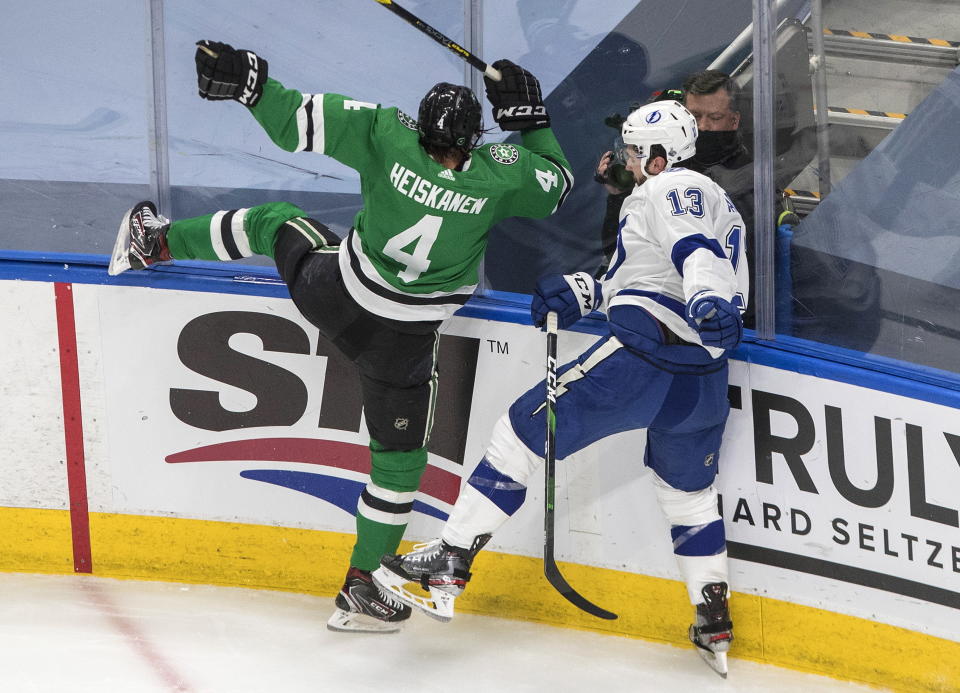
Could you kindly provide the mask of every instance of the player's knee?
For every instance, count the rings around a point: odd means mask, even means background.
[[[427,464],[428,455],[425,447],[420,447],[409,450],[400,450],[387,448],[379,441],[371,440],[371,482],[380,488],[397,493],[412,492],[417,490],[421,476]]]
[[[302,216],[298,216],[284,221],[278,230],[274,241],[273,254],[279,274],[283,280],[289,284],[293,281],[297,270],[306,255],[317,248],[336,244],[339,239],[325,226],[319,222]],[[301,215],[303,211],[291,205]]]
[[[429,414],[429,393],[422,403],[413,398],[387,395],[382,398],[365,398],[364,407],[367,424],[371,437],[387,448],[393,450],[408,451],[423,447],[427,441],[431,422]]]
[[[313,249],[311,244],[300,235],[290,231],[284,224],[279,230],[276,236],[273,255],[279,274],[284,281],[290,284],[296,275],[296,271],[305,256]]]
[[[544,452],[545,411],[542,394],[533,392],[537,389],[542,390],[542,383],[540,388],[533,387],[514,401],[509,408],[506,415],[507,422],[498,422],[498,426],[504,423],[517,438],[539,458],[543,458]]]
[[[327,248],[333,248],[339,246],[340,238],[327,226],[319,221],[306,216],[299,208],[292,206],[299,214],[286,220],[283,225],[283,232],[299,235],[312,245],[312,249]]]
[[[418,430],[407,430],[406,423],[401,417],[386,425],[373,425],[368,421],[368,428],[372,436],[376,435],[377,440],[383,444],[387,450],[405,453],[418,450],[424,447],[425,441],[425,433],[422,427]]]
[[[485,456],[490,466],[498,472],[525,486],[530,476],[542,461],[541,457],[534,453],[519,437],[513,427],[509,414],[504,414],[495,424]]]
[[[431,379],[410,387],[398,387],[393,384],[367,377],[361,376],[364,410],[367,424],[371,437],[388,447],[397,450],[411,450],[425,445],[432,425],[434,387]]]
[[[697,491],[685,491],[672,487],[654,472],[653,482],[660,507],[670,524],[689,527],[709,524],[720,519],[717,490],[713,484]]]

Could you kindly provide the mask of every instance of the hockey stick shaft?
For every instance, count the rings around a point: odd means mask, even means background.
[[[610,620],[616,619],[617,615],[594,604],[578,593],[566,580],[561,573],[554,557],[555,537],[556,446],[557,352],[558,324],[556,312],[549,312],[546,320],[547,350],[546,403],[545,477],[544,548],[544,573],[549,583],[566,599],[582,610],[596,617]]]
[[[482,72],[491,79],[499,82],[502,78],[500,71],[494,68],[437,30],[391,0],[375,0],[380,4],[427,35],[440,44],[459,56],[473,67]]]

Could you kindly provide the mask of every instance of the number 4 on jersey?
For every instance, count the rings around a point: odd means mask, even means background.
[[[557,173],[551,170],[547,170],[535,169],[535,175],[544,192],[549,192],[553,187],[557,187],[559,183],[559,179]]]
[[[433,245],[437,239],[443,218],[435,215],[426,215],[415,224],[393,237],[385,245],[382,252],[405,267],[396,275],[405,282],[413,282],[424,272],[428,269],[430,262],[428,256]],[[406,250],[411,244],[415,244],[411,253]]]

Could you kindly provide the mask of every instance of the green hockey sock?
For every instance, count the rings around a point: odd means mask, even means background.
[[[376,522],[368,519],[358,512],[356,519],[357,540],[352,552],[350,564],[362,570],[372,571],[379,567],[382,556],[386,554],[392,554],[396,552],[406,528],[406,523],[399,525],[392,525]]]
[[[221,261],[235,260],[257,254],[273,257],[273,250],[277,232],[287,220],[307,216],[304,211],[295,205],[284,202],[273,202],[245,209],[221,211],[215,213],[173,222],[167,233],[167,243],[173,258]]]
[[[373,570],[377,568],[383,555],[395,553],[401,540],[412,510],[414,497],[427,461],[426,447],[408,451],[388,450],[372,439],[370,445],[372,462],[371,481],[364,490],[358,502],[356,518],[357,538],[351,558],[351,565],[364,570]]]

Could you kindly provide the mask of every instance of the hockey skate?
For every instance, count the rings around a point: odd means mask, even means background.
[[[411,616],[411,608],[380,589],[373,581],[369,572],[350,567],[344,585],[335,599],[336,611],[329,619],[327,624],[328,630],[344,632],[393,633],[399,631],[403,622]]]
[[[171,260],[166,241],[166,230],[169,226],[169,220],[158,214],[155,205],[148,201],[143,201],[131,208],[125,215],[120,225],[108,270],[108,275],[117,275],[129,269],[142,269],[150,265]]]
[[[470,549],[455,547],[437,539],[427,543],[414,546],[412,551],[404,555],[385,555],[381,561],[381,567],[373,573],[374,581],[384,590],[406,604],[419,609],[428,615],[442,622],[449,622],[453,617],[454,599],[462,593],[471,576],[470,567],[475,556],[490,538],[489,534],[477,536]],[[404,585],[408,583],[416,583],[429,593],[429,597],[409,591]]]
[[[732,623],[730,619],[727,601],[727,582],[707,584],[701,591],[705,601],[696,606],[695,623],[689,627],[689,638],[707,664],[723,678],[727,678],[727,653],[733,640]]]

